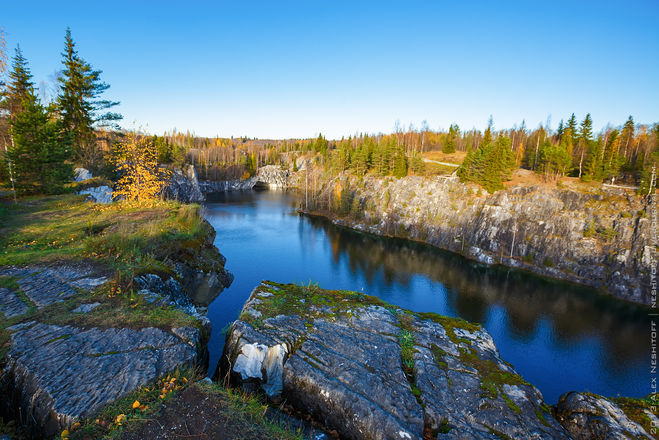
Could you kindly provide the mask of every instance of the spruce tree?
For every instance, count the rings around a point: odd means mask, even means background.
[[[393,170],[393,175],[397,178],[401,178],[406,176],[408,171],[408,162],[403,145],[399,145],[396,150],[396,153],[394,159]]]
[[[557,138],[557,142],[560,144],[565,131],[563,120],[561,119],[558,126],[557,131],[557,135],[556,133]]]
[[[444,153],[449,154],[456,152],[456,139],[459,133],[459,128],[457,124],[451,124],[449,131],[446,137],[446,140],[444,144],[442,149]]]
[[[65,37],[65,49],[62,55],[62,63],[64,67],[60,81],[60,95],[58,101],[59,112],[65,129],[71,136],[77,160],[82,164],[93,169],[100,167],[101,158],[96,147],[95,127],[109,127],[116,128],[116,121],[122,119],[121,115],[108,110],[120,103],[99,98],[110,86],[100,80],[101,71],[92,69],[91,65],[84,61],[77,53],[70,29],[67,29]]]
[[[60,121],[53,120],[38,100],[31,89],[26,98],[21,103],[22,111],[13,116],[11,123],[11,132],[14,143],[8,154],[12,162],[15,175],[16,190],[19,194],[40,193],[60,193],[63,189],[65,184],[73,179],[73,168],[69,161],[71,154],[68,138],[62,129]]]
[[[567,124],[567,129],[569,129],[571,134],[571,139],[572,145],[576,145],[578,141],[578,129],[576,116],[573,112]]]
[[[631,114],[628,119],[624,125],[621,134],[621,146],[623,159],[626,161],[629,157],[628,153],[631,149],[632,144],[634,136],[635,128],[634,122]]]
[[[8,75],[9,80],[4,89],[2,95],[2,109],[8,112],[10,120],[14,120],[17,115],[23,111],[23,102],[30,97],[34,84],[31,80],[32,75],[21,50],[17,45],[12,63],[12,68]]]
[[[578,168],[578,178],[589,177],[593,176],[584,176],[583,169],[584,159],[589,160],[588,154],[591,152],[592,146],[591,147],[592,139],[592,120],[589,112],[581,123],[577,144],[578,159],[579,163]]]

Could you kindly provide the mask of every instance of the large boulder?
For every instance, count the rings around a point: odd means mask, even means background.
[[[501,359],[490,335],[479,326],[456,319],[415,313],[387,305],[375,298],[355,292],[323,290],[319,288],[263,282],[252,293],[245,305],[239,320],[233,323],[227,335],[221,374],[228,374],[234,382],[247,389],[261,388],[271,399],[282,399],[349,439],[486,439],[504,438],[567,439],[569,435],[552,417],[538,390],[523,380],[512,367]]]
[[[556,410],[557,419],[569,432],[574,440],[588,440],[592,439],[613,440],[628,438],[639,439],[650,439],[657,438],[656,433],[651,435],[649,431],[656,430],[659,425],[659,419],[642,401],[635,399],[620,399],[624,402],[620,406],[610,399],[589,393],[569,392],[560,397]],[[638,417],[639,421],[633,420]]]

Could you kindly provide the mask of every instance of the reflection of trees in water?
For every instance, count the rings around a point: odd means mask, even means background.
[[[361,271],[369,284],[377,283],[380,272],[386,287],[398,284],[408,288],[413,275],[422,274],[446,287],[448,304],[462,317],[471,321],[484,322],[492,305],[500,305],[506,309],[509,333],[525,339],[533,336],[540,319],[546,318],[554,329],[553,337],[558,344],[568,346],[584,338],[595,337],[602,340],[610,359],[617,359],[618,366],[622,360],[639,358],[647,355],[647,341],[645,336],[649,327],[647,313],[642,307],[604,296],[591,289],[562,282],[545,279],[523,271],[500,267],[489,267],[467,260],[462,257],[405,240],[381,238],[339,228],[322,219],[308,219],[315,230],[323,229],[330,241],[335,264],[344,258],[353,274]]]

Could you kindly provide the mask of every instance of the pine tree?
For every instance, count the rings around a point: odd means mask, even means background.
[[[62,121],[73,142],[76,159],[89,168],[95,169],[99,167],[101,158],[95,144],[96,140],[94,127],[116,127],[116,121],[122,119],[121,115],[107,111],[120,103],[99,98],[109,88],[108,84],[102,82],[100,78],[101,71],[95,70],[77,54],[70,29],[67,29],[65,37],[65,50],[62,54],[64,69],[59,79],[61,88],[58,105]]]
[[[457,124],[451,124],[449,131],[446,137],[446,140],[444,144],[442,149],[444,153],[449,154],[456,152],[456,138],[459,133],[459,128]]]
[[[568,140],[564,138],[564,142],[560,144],[552,144],[549,140],[545,140],[540,150],[540,165],[538,170],[544,174],[546,179],[552,179],[556,180],[566,173],[570,168],[572,159],[566,147]]]
[[[602,138],[600,135],[597,140],[589,142],[588,154],[585,168],[585,180],[592,180],[601,181],[603,172],[602,165],[602,157],[603,151],[602,142]]]
[[[592,136],[592,120],[589,112],[584,119],[581,124],[577,145],[578,146],[579,164],[579,168],[578,177],[581,178],[583,177],[583,169],[584,159],[589,159],[586,155],[590,152],[591,148]]]
[[[488,126],[484,133],[484,135],[480,143],[479,142],[479,147],[488,145],[492,140],[492,136],[493,120],[492,116],[490,116],[488,122]]]
[[[556,139],[559,144],[560,144],[565,131],[564,124],[563,120],[561,119],[559,123],[559,125],[557,129],[557,135],[556,133],[557,138]]]
[[[625,161],[629,158],[628,153],[630,151],[634,136],[635,128],[634,122],[631,114],[628,119],[624,125],[621,134],[621,147],[623,151],[622,155]]]
[[[62,129],[60,121],[51,119],[45,108],[41,105],[31,89],[21,104],[22,111],[14,115],[11,124],[11,132],[13,139],[13,147],[7,152],[12,162],[17,192],[22,194],[37,193],[58,193],[62,191],[65,184],[73,179],[73,166],[68,162],[71,156],[68,140]]]
[[[115,186],[115,195],[128,202],[140,204],[147,203],[157,199],[164,185],[164,177],[158,168],[156,148],[150,138],[131,133],[125,139],[117,144],[114,150],[114,162],[119,178]]]
[[[572,145],[576,145],[578,141],[578,131],[576,115],[573,112],[567,124],[567,129],[569,129],[571,134],[571,141]]]
[[[461,165],[456,172],[457,176],[463,181],[473,181],[472,165],[474,157],[474,154],[471,143],[468,143],[466,155]]]
[[[501,136],[494,141],[487,144],[481,144],[473,154],[468,150],[467,155],[457,173],[462,181],[471,181],[481,184],[489,193],[503,188],[503,181],[509,180],[512,172],[516,166],[515,156],[511,149],[511,142],[510,138]]]
[[[35,83],[31,82],[32,75],[19,45],[17,46],[12,63],[12,69],[9,73],[9,80],[2,94],[2,108],[9,113],[9,119],[14,120],[18,114],[23,111],[23,102],[29,99]]]
[[[401,178],[406,176],[408,171],[408,162],[407,157],[405,153],[404,147],[401,145],[397,147],[395,156],[394,157],[394,161],[392,173],[397,178]]]

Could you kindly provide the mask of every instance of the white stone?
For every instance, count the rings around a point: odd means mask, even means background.
[[[283,389],[283,366],[287,351],[286,347],[282,344],[278,344],[267,349],[263,363],[263,367],[267,381],[262,386],[265,393],[270,397],[276,396],[280,395]]]
[[[78,194],[88,194],[95,202],[104,204],[108,204],[112,202],[113,196],[113,191],[111,187],[105,186],[92,187],[78,191]]]
[[[241,348],[241,352],[237,357],[233,367],[233,371],[241,375],[242,380],[253,378],[261,380],[263,379],[262,370],[263,363],[268,347],[262,344],[244,344]]]
[[[78,182],[85,180],[86,180],[92,177],[92,175],[90,171],[84,168],[75,168],[74,171],[75,175],[74,180]]]

